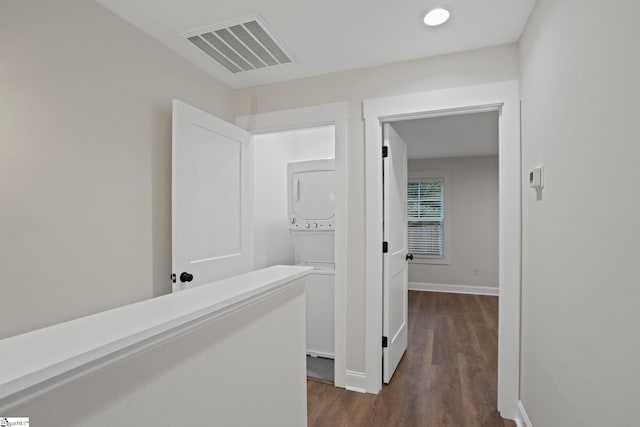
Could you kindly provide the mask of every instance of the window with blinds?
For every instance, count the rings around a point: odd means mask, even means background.
[[[408,252],[418,258],[431,259],[444,259],[444,178],[426,178],[417,180],[411,180],[408,184]]]

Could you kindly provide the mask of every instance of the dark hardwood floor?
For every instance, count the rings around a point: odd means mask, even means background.
[[[307,386],[308,398],[308,427],[397,427],[401,426],[456,427],[516,427],[514,422],[502,419],[496,409],[498,321],[498,297],[409,291],[409,346],[389,385],[385,385],[378,395],[354,393],[309,379]]]

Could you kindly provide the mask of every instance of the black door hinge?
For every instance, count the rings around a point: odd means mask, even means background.
[[[171,279],[172,283],[176,283],[176,274],[171,274]]]
[[[388,242],[384,241],[383,240],[383,244],[382,249],[383,253],[388,253]]]
[[[382,157],[384,158],[388,157],[388,146],[383,146],[382,149]]]
[[[383,336],[382,339],[382,348],[387,348],[388,346],[388,338],[385,336]]]

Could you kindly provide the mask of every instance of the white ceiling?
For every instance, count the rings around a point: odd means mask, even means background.
[[[478,113],[399,121],[390,124],[407,144],[408,154],[408,160],[417,159],[491,155],[498,155],[498,112],[482,112]]]
[[[329,0],[315,1],[291,0],[96,0],[103,5],[206,70],[233,88],[246,87],[359,68],[515,42],[519,38],[536,0],[404,0],[400,1],[366,0]],[[295,63],[232,74],[184,39],[179,34],[257,14],[260,15],[275,34],[294,55]],[[443,6],[449,8],[452,14],[451,20],[439,28],[429,28],[421,23],[426,10]]]

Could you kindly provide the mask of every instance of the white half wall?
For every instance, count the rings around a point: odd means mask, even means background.
[[[412,160],[408,162],[409,178],[431,175],[446,174],[444,193],[445,197],[445,222],[449,225],[445,228],[450,234],[446,240],[449,245],[448,258],[445,264],[431,263],[427,260],[416,260],[409,263],[409,282],[491,287],[498,288],[498,214],[498,156],[475,156],[468,157]]]
[[[13,413],[29,417],[32,426],[105,427],[116,425],[141,426],[268,426],[299,427],[307,425],[305,343],[305,299],[303,281],[298,281],[295,285],[209,322],[183,335],[155,346],[143,352],[37,397],[31,403],[12,409]]]
[[[254,150],[254,256],[256,269],[279,264],[290,265],[294,263],[294,247],[289,232],[287,205],[287,163],[294,162],[335,157],[335,126],[322,127],[254,135],[252,143]]]

